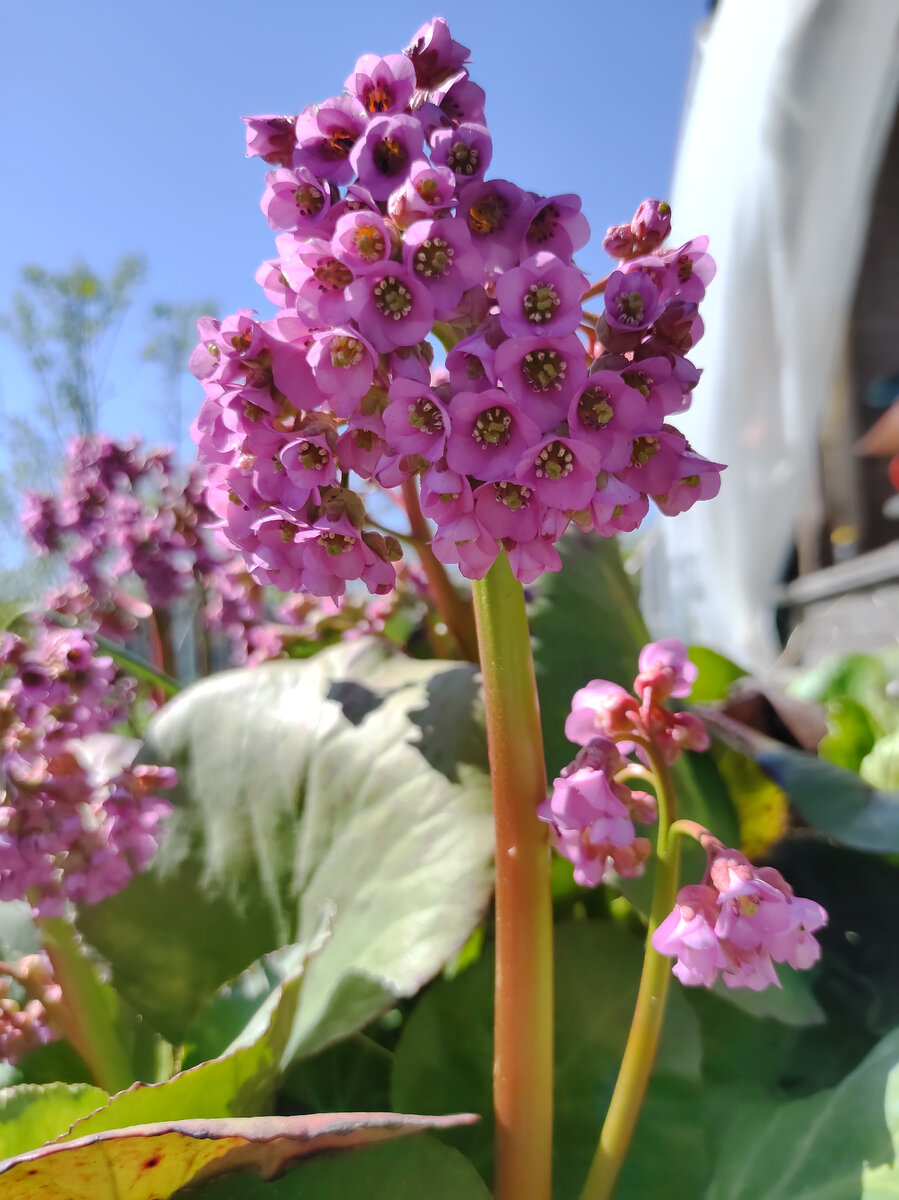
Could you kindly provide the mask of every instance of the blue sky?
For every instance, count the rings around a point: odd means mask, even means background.
[[[430,16],[445,15],[456,38],[472,48],[471,75],[487,92],[487,117],[495,145],[491,177],[505,177],[539,193],[579,192],[595,238],[578,259],[590,276],[604,269],[600,238],[608,224],[629,219],[640,198],[666,194],[695,30],[706,14],[707,0],[521,2],[509,7],[472,0],[451,0],[435,10],[417,0],[396,0],[381,8],[338,0],[286,4],[164,0],[142,5],[106,0],[28,0],[4,8],[6,57],[0,91],[8,142],[4,186],[0,191],[0,311],[5,311],[22,267],[29,262],[64,271],[79,257],[103,274],[126,252],[146,255],[149,274],[115,341],[104,382],[102,425],[112,433],[160,437],[158,368],[140,362],[139,348],[149,335],[146,312],[157,300],[180,304],[213,297],[222,315],[242,306],[269,309],[253,278],[258,263],[274,254],[273,237],[259,209],[265,164],[245,158],[241,114],[295,111],[338,92],[359,54],[398,52]],[[15,346],[0,335],[0,402],[4,411],[28,412],[38,393]],[[183,404],[189,417],[202,397],[185,382]]]

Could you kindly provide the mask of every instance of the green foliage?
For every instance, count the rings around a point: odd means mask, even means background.
[[[555,1098],[554,1193],[558,1200],[574,1200],[582,1186],[614,1083],[630,1023],[642,958],[642,938],[609,922],[582,922],[556,926]],[[454,981],[434,984],[422,998],[408,1020],[396,1052],[392,1101],[396,1107],[425,1112],[451,1111],[459,1105],[486,1117],[482,1124],[449,1132],[445,1138],[469,1156],[486,1180],[490,1178],[492,1157],[491,1090],[493,973],[491,956],[486,955]],[[675,1173],[686,1195],[700,1195],[706,1171],[704,1136],[693,1114],[699,1102],[700,1041],[697,1023],[683,996],[675,991],[670,1001],[658,1062],[652,1079],[647,1107],[640,1121],[618,1194],[621,1200],[672,1194],[665,1189]]]
[[[201,1184],[238,1171],[256,1171],[266,1179],[296,1165],[304,1173],[304,1159],[370,1146],[431,1128],[441,1128],[469,1121],[468,1115],[429,1118],[379,1113],[346,1113],[296,1117],[222,1118],[156,1122],[133,1127],[99,1131],[71,1141],[59,1141],[0,1163],[0,1192],[5,1200],[72,1200],[73,1196],[102,1200],[122,1200],[127,1196],[166,1200],[196,1182]],[[430,1161],[447,1164],[449,1189],[431,1193],[452,1200],[483,1200],[484,1194],[471,1167],[453,1160],[452,1152],[438,1153]],[[251,1181],[242,1180],[225,1195],[255,1195]],[[315,1162],[311,1178],[316,1178]]]
[[[747,672],[720,653],[704,646],[692,645],[688,648],[688,658],[699,670],[691,692],[691,702],[697,704],[708,704],[726,699],[732,686],[738,679],[746,677]]]
[[[62,438],[69,421],[79,435],[97,432],[100,384],[96,372],[99,345],[131,303],[134,291],[144,279],[145,265],[137,256],[123,256],[107,280],[82,263],[77,263],[67,272],[55,273],[33,264],[23,268],[20,287],[12,294],[12,311],[3,318],[2,326],[20,346],[45,392],[41,412],[49,417],[50,427]]]
[[[894,1160],[892,1164],[873,1168],[866,1167],[862,1173],[862,1200],[892,1200],[899,1195],[899,1064],[890,1071],[887,1080],[885,1098],[885,1118],[894,1147]]]
[[[558,546],[563,570],[543,576],[530,615],[530,619],[548,773],[550,780],[573,757],[571,744],[565,739],[564,726],[573,693],[593,679],[608,679],[630,688],[636,675],[639,650],[650,638],[638,607],[632,583],[625,572],[615,539],[598,539],[576,533],[563,539]]]
[[[463,945],[482,915],[491,890],[492,823],[483,731],[473,670],[466,665],[411,661],[375,643],[355,642],[334,647],[304,662],[288,662],[217,676],[185,690],[158,715],[148,734],[146,757],[176,765],[180,780],[170,834],[153,865],[121,893],[80,913],[79,924],[90,942],[110,961],[117,987],[170,1041],[184,1041],[200,1007],[219,986],[264,954],[292,942],[306,943],[319,927],[324,903],[336,904],[332,938],[309,966],[289,1050],[306,1055],[356,1030],[403,996],[413,995]]]
[[[899,793],[878,790],[854,773],[843,770],[824,760],[766,739],[756,747],[755,756],[762,769],[786,792],[797,811],[813,827],[844,845],[875,852],[899,851]]]
[[[862,778],[874,788],[894,791],[896,795],[896,803],[899,804],[899,729],[879,739],[860,763],[859,772]],[[893,849],[899,849],[899,847],[889,847]]]
[[[71,1084],[56,1082],[42,1086],[26,1084],[0,1089],[0,1159],[9,1158],[29,1151],[66,1133],[74,1122],[106,1104],[110,1098],[104,1090],[83,1083]]]
[[[177,1074],[164,1082],[151,1085],[137,1084],[113,1097],[105,1106],[74,1124],[64,1140],[71,1140],[98,1132],[163,1121],[238,1116],[258,1116],[270,1110],[296,1010],[302,979],[298,975],[281,986],[268,1024],[258,1037],[224,1055]]]
[[[877,722],[863,705],[850,697],[828,699],[825,709],[828,732],[819,744],[818,749],[819,756],[842,768],[858,772],[866,756],[871,752],[882,732]]]
[[[706,1200],[855,1200],[859,1195],[863,1165],[881,1163],[889,1156],[890,1145],[883,1117],[883,1098],[887,1076],[899,1058],[899,1029],[884,1039],[840,1085],[805,1099],[784,1103],[760,1099],[725,1110],[719,1098],[719,1125],[723,1134],[717,1166]]]
[[[253,1177],[232,1177],[191,1190],[189,1200],[347,1200],[351,1197],[363,1197],[367,1200],[464,1200],[489,1200],[490,1193],[473,1168],[458,1152],[428,1136],[418,1136],[413,1139],[357,1150],[349,1155],[312,1160],[279,1179],[265,1183]]]

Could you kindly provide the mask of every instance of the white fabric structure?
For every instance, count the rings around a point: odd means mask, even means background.
[[[701,308],[707,332],[696,354],[705,370],[691,410],[676,422],[699,453],[728,465],[719,497],[675,518],[655,522],[643,568],[643,604],[652,633],[710,645],[747,666],[762,669],[777,655],[771,598],[791,545],[803,495],[812,480],[818,423],[832,396],[865,238],[870,200],[896,107],[899,84],[899,0],[723,0],[699,40],[691,87],[687,98],[671,196],[675,226],[670,245],[707,232],[719,272]]]

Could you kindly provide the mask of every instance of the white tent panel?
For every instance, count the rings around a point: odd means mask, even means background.
[[[699,41],[691,90],[686,105],[671,197],[675,224],[671,245],[706,232],[719,269],[702,308],[706,332],[696,359],[705,370],[690,411],[677,422],[697,451],[727,465],[719,497],[675,518],[656,521],[644,565],[643,605],[653,632],[713,646],[751,667],[762,668],[777,655],[771,598],[789,552],[803,496],[812,484],[818,423],[830,399],[844,346],[845,332],[867,228],[869,204],[895,108],[899,78],[899,0],[723,0]]]

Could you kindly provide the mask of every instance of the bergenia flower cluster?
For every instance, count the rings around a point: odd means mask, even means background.
[[[205,501],[205,485],[200,468],[182,469],[169,448],[144,449],[139,441],[117,442],[103,434],[74,438],[69,447],[58,494],[34,493],[27,494],[22,527],[39,553],[63,553],[70,577],[44,600],[46,607],[108,637],[126,638],[155,611],[167,613],[188,597],[196,602],[201,630],[226,638],[231,663],[257,662],[282,652],[286,620],[281,621],[282,634],[268,628],[263,590],[248,574],[242,559],[229,544],[222,546],[207,530],[213,519]]]
[[[31,1051],[58,1038],[61,1032],[52,1017],[61,1000],[61,989],[54,979],[50,962],[45,953],[28,955],[13,964],[0,963],[0,1060],[16,1065]],[[13,980],[25,995],[19,1000],[12,994],[10,984]]]
[[[641,874],[652,847],[647,837],[637,837],[634,824],[650,824],[657,818],[654,796],[631,787],[624,781],[634,776],[632,761],[626,756],[635,750],[642,763],[646,762],[642,747],[651,741],[669,764],[685,749],[705,749],[709,739],[703,724],[689,713],[673,713],[662,705],[668,697],[688,694],[696,672],[680,642],[670,639],[645,646],[641,653],[635,689],[639,699],[611,681],[595,680],[575,694],[565,728],[566,738],[583,748],[555,781],[551,797],[537,808],[539,817],[550,824],[556,849],[574,864],[574,880],[583,886],[597,886],[613,871],[625,878]]]
[[[92,904],[120,890],[155,855],[160,835],[160,821],[172,808],[158,793],[174,786],[175,774],[171,768],[145,765],[104,767],[102,755],[92,761],[83,739],[106,732],[127,716],[134,682],[120,677],[111,658],[98,655],[95,641],[83,631],[56,627],[36,621],[27,639],[8,632],[0,635],[0,769],[3,792],[0,798],[0,901],[28,899],[37,914],[50,917],[64,912],[66,901]]]
[[[655,932],[651,941],[658,952],[678,958],[673,971],[684,985],[711,987],[720,973],[726,985],[761,990],[770,985],[781,986],[773,963],[786,963],[797,969],[809,968],[820,958],[820,947],[813,934],[827,923],[827,912],[814,900],[797,897],[778,870],[770,867],[756,867],[743,855],[708,835],[703,838],[709,861],[702,883],[686,886],[678,892],[676,907]]]
[[[605,312],[598,318],[582,305],[594,293],[573,258],[590,237],[577,195],[538,196],[505,179],[487,178],[493,148],[484,113],[484,92],[467,75],[468,53],[439,18],[421,28],[403,54],[360,57],[339,95],[308,107],[297,117],[246,117],[248,153],[271,164],[261,208],[277,236],[277,254],[256,275],[278,314],[261,322],[246,308],[220,322],[204,317],[191,367],[207,395],[193,432],[209,475],[209,500],[225,536],[242,550],[255,579],[288,590],[338,597],[354,579],[378,595],[392,588],[401,545],[374,527],[353,479],[390,489],[420,477],[422,510],[435,526],[433,554],[471,578],[482,578],[503,547],[522,583],[561,565],[554,545],[571,522],[604,535],[637,528],[652,497],[663,512],[676,513],[717,492],[721,467],[698,456],[666,419],[687,409],[699,373],[685,356],[703,331],[696,307],[714,270],[703,238],[667,252],[660,247],[670,223],[666,205],[647,201],[623,233],[607,242],[619,263],[605,284]],[[432,332],[447,348],[446,365],[435,368]]]
[[[554,847],[574,864],[574,881],[584,886],[597,886],[613,871],[625,878],[641,874],[651,850],[649,839],[636,836],[634,825],[651,823],[657,815],[654,797],[629,785],[634,780],[647,780],[659,787],[655,758],[667,769],[685,749],[702,751],[710,742],[703,723],[693,713],[669,711],[665,701],[688,697],[698,673],[678,639],[665,639],[642,648],[633,693],[610,681],[596,679],[575,694],[565,728],[567,738],[583,748],[555,781],[551,797],[538,807],[538,815],[550,825]],[[810,968],[821,954],[813,934],[827,922],[826,910],[812,900],[796,897],[777,869],[754,866],[744,854],[726,847],[706,830],[690,822],[680,822],[705,846],[708,862],[703,882],[680,888],[674,910],[653,934],[652,943],[657,952],[678,958],[673,971],[683,984],[712,986],[720,974],[729,987],[744,986],[754,990],[780,984],[773,963],[786,963],[795,968]]]

